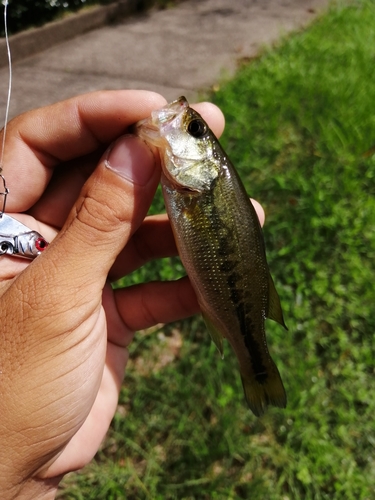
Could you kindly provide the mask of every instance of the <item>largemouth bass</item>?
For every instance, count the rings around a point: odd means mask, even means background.
[[[262,230],[255,210],[236,171],[214,135],[200,115],[191,108],[184,96],[152,113],[151,117],[138,123],[136,129],[139,136],[159,149],[162,165],[162,186],[164,198],[180,257],[195,291],[207,326],[213,340],[222,355],[224,337],[229,341],[238,359],[245,396],[250,408],[256,416],[262,415],[269,404],[282,408],[286,406],[286,396],[279,372],[268,351],[265,333],[265,317],[273,319],[286,328],[279,299],[267,263]]]

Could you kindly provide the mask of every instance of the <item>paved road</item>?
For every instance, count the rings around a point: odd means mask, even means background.
[[[208,88],[223,77],[232,74],[239,59],[256,56],[262,46],[270,44],[287,32],[301,28],[309,22],[329,4],[328,0],[188,0],[173,8],[160,11],[155,10],[125,18],[118,24],[107,25],[53,46],[47,38],[41,53],[13,63],[13,88],[10,115],[14,116],[20,112],[93,90],[129,88],[148,89],[161,92],[169,101],[184,93],[189,99],[196,99],[199,92]],[[0,67],[0,118],[5,115],[5,106],[7,91],[8,69]]]

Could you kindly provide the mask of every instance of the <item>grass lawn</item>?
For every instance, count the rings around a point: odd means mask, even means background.
[[[280,294],[289,331],[267,321],[268,338],[272,355],[280,370],[288,396],[287,410],[271,409],[259,420],[245,406],[236,359],[227,345],[223,362],[199,318],[138,333],[131,349],[131,357],[117,413],[107,439],[94,462],[81,473],[69,475],[64,481],[60,499],[209,499],[296,500],[375,499],[375,212],[375,121],[375,2],[359,0],[337,5],[304,32],[292,36],[250,64],[239,69],[238,74],[212,95],[212,100],[221,107],[228,121],[222,143],[242,176],[249,194],[263,203],[267,216],[265,236],[270,266]],[[174,277],[183,272],[177,260],[167,260],[147,266],[125,282]],[[160,197],[153,206],[154,212],[161,209]]]

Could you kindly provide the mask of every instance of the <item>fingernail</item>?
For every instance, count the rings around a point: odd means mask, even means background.
[[[106,167],[127,180],[135,184],[143,186],[147,184],[155,170],[155,159],[153,154],[144,141],[137,137],[132,135],[126,135],[121,137],[110,146],[106,154],[105,163]]]

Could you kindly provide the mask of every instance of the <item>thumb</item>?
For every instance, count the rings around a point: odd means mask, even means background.
[[[146,215],[159,179],[160,171],[154,156],[142,140],[134,136],[123,136],[108,150],[84,186],[62,230],[46,251],[31,263],[8,287],[2,298],[3,317],[2,326],[1,370],[6,374],[7,396],[0,404],[0,408],[7,408],[5,429],[8,425],[10,440],[14,438],[22,464],[27,463],[34,472],[46,456],[52,457],[50,450],[59,450],[79,427],[91,408],[101,380],[106,347],[104,310],[101,306],[102,292],[108,272],[120,251]],[[25,445],[21,450],[19,446],[19,429],[25,429]],[[7,411],[19,405],[23,410],[18,412]],[[40,460],[29,449],[38,449]],[[47,413],[40,408],[49,408]]]
[[[120,138],[107,150],[96,169],[85,184],[62,230],[42,257],[44,274],[50,264],[52,273],[58,273],[58,284],[72,291],[85,286],[85,293],[102,290],[110,268],[117,256],[146,215],[155,192],[160,176],[159,166],[152,152],[142,140],[134,136],[128,135]]]

